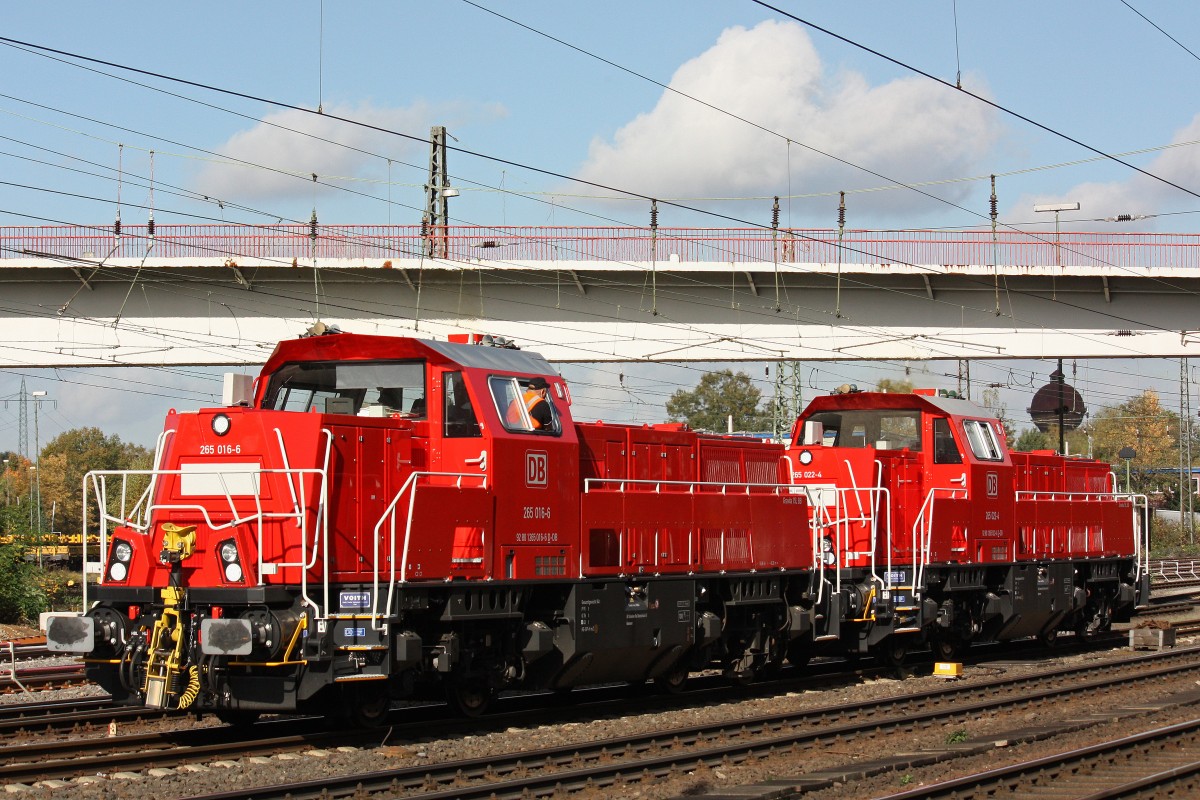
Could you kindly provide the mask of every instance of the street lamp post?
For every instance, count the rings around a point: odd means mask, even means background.
[[[34,500],[35,494],[34,485],[37,479],[36,472],[37,466],[30,466],[29,470],[31,474],[30,479],[30,498],[31,502],[29,508],[30,519],[29,524],[29,529],[31,536],[34,531],[34,508],[35,504]]]
[[[40,486],[40,469],[35,473],[36,491],[37,523],[36,538],[39,568],[42,566],[42,516]],[[35,459],[40,467],[40,438],[38,421],[39,417],[38,410],[40,403],[47,395],[46,390],[36,390],[30,393],[34,400],[35,424]]]
[[[1117,456],[1125,461],[1126,471],[1126,494],[1131,494],[1130,475],[1130,461],[1137,457],[1137,452],[1133,447],[1125,446],[1119,452]]]

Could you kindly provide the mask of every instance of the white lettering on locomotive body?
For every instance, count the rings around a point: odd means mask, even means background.
[[[548,454],[544,451],[526,451],[526,469],[525,478],[527,487],[536,488],[543,488],[548,486]]]
[[[200,455],[237,455],[241,454],[241,448],[240,444],[226,444],[222,443],[217,445],[207,444],[199,446],[198,451]]]
[[[997,497],[999,493],[999,480],[998,473],[992,472],[988,472],[986,475],[986,489],[988,497]]]
[[[520,532],[515,534],[515,542],[520,544],[531,543],[555,543],[559,541],[559,536],[558,532]]]

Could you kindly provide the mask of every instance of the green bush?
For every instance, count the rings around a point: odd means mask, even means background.
[[[1190,541],[1187,533],[1181,523],[1153,516],[1151,520],[1150,554],[1152,558],[1160,559],[1167,558],[1193,558],[1200,557],[1200,544],[1195,544]],[[1200,536],[1200,529],[1196,532]]]
[[[55,611],[74,611],[82,608],[82,573],[66,569],[56,568],[39,571],[36,575],[36,582],[48,605],[44,610]]]
[[[25,560],[23,549],[16,546],[0,546],[0,623],[13,624],[36,622],[41,611],[47,609],[47,597],[38,581],[39,568]]]

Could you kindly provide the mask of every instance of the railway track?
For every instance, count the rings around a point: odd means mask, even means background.
[[[654,779],[691,770],[752,761],[772,753],[815,751],[840,737],[877,737],[884,741],[896,732],[995,713],[1009,706],[1051,702],[1075,696],[1103,698],[1106,693],[1136,684],[1180,678],[1200,670],[1200,648],[1190,648],[1115,662],[1043,671],[1029,676],[1004,678],[861,703],[852,703],[683,728],[675,728],[598,741],[470,759],[268,787],[249,787],[208,795],[209,800],[235,800],[239,798],[331,798],[382,793],[420,792],[424,798],[495,798],[543,796],[558,789],[619,786],[629,781]],[[229,750],[218,750],[197,736],[170,735],[156,744],[148,738],[101,740],[107,754],[66,759],[64,746],[40,754],[26,748],[12,754],[0,749],[0,781],[11,783],[90,772],[141,769],[221,757],[242,758],[259,754],[363,744],[365,734],[293,733],[260,741],[225,742]],[[390,740],[420,739],[428,730],[395,726]],[[260,772],[247,773],[239,783],[247,783]],[[217,729],[227,741],[229,729]],[[283,730],[255,727],[254,731]]]
[[[1131,798],[1194,797],[1200,794],[1200,719],[1156,729],[1102,744],[1063,752],[1022,762],[986,772],[886,796],[876,800],[967,800],[974,798],[1005,796],[1019,791],[1023,798],[1085,798],[1089,800],[1127,800]]]
[[[29,667],[13,670],[11,666],[0,667],[0,693],[9,693],[84,685],[88,683],[85,677],[83,664],[71,664],[69,665],[38,667]]]

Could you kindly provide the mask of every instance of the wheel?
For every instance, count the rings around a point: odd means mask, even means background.
[[[906,644],[894,636],[888,636],[885,640],[875,647],[873,653],[874,657],[885,666],[898,669],[903,667],[908,651]]]
[[[1052,648],[1056,645],[1058,637],[1058,629],[1052,629],[1038,635],[1037,640],[1043,647]]]
[[[931,642],[930,647],[931,652],[937,661],[955,661],[960,655],[964,647],[963,642],[956,638],[945,637],[935,639]]]
[[[662,693],[672,695],[681,693],[685,687],[689,676],[689,672],[685,666],[678,665],[673,667],[666,673],[654,679],[654,686]]]
[[[447,688],[447,699],[450,706],[456,713],[469,718],[475,718],[480,716],[487,710],[495,696],[494,691],[483,682],[475,680],[451,683]]]
[[[786,655],[787,661],[797,668],[801,668],[807,665],[812,656],[810,648],[806,642],[796,641],[788,645]]]
[[[359,728],[379,727],[388,717],[391,707],[391,701],[383,681],[377,681],[370,684],[355,685],[348,687],[344,695],[343,713],[351,726]]]
[[[215,715],[221,722],[234,727],[247,727],[257,722],[260,716],[260,712],[256,711],[237,709],[226,709],[216,711]]]

